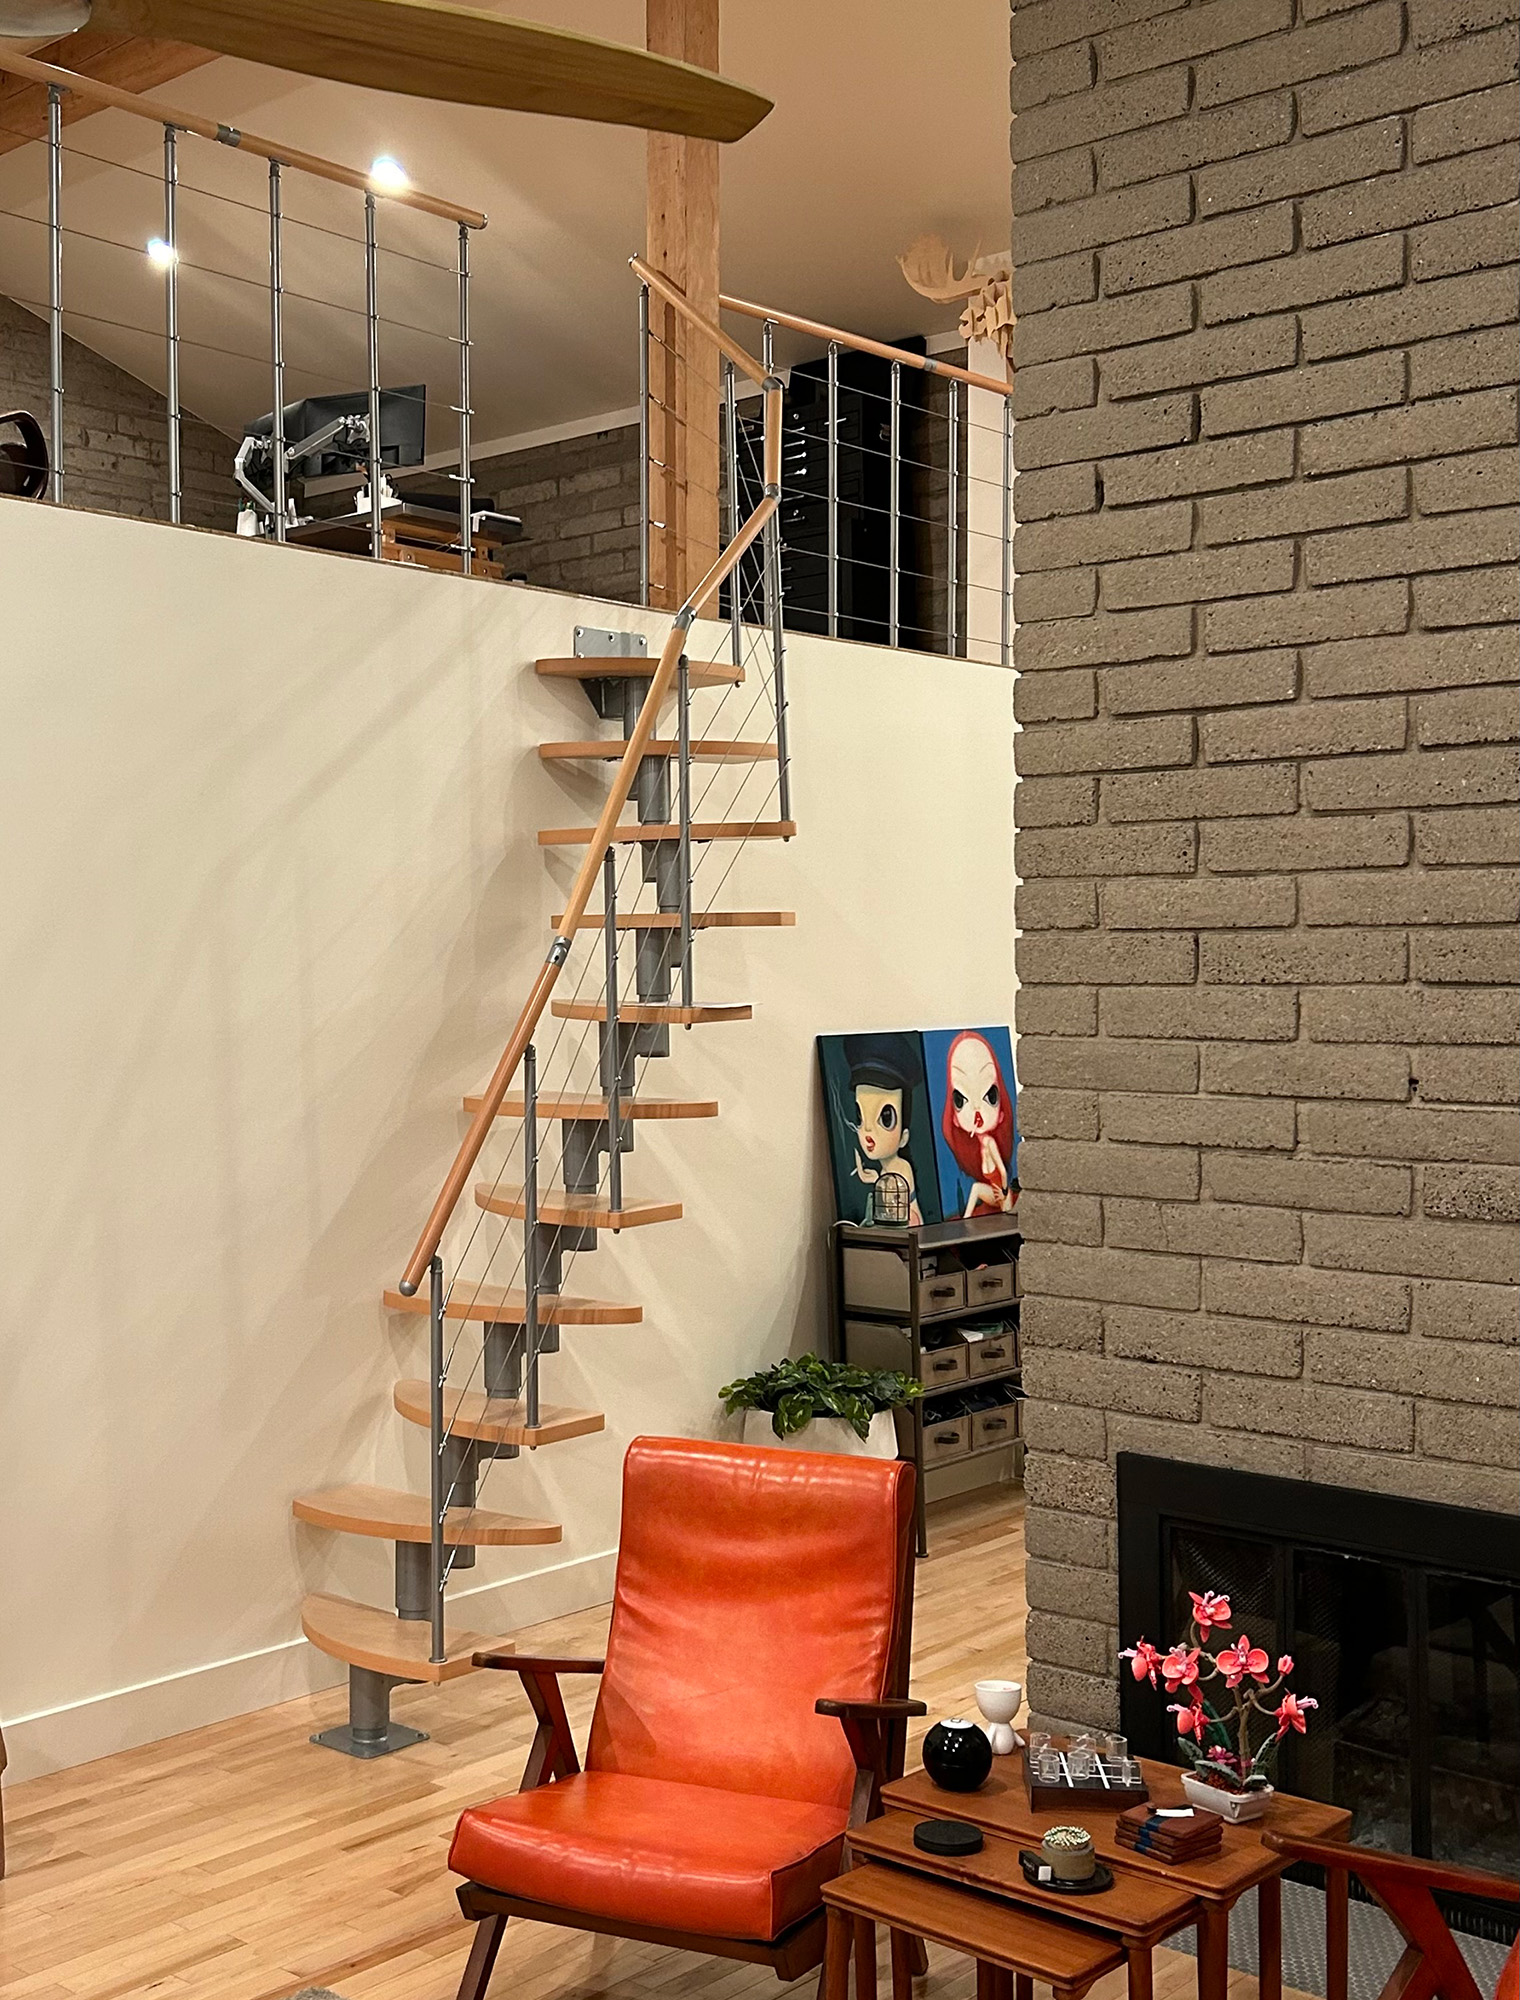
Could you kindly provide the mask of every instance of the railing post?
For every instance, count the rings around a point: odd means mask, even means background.
[[[724,370],[727,476],[729,503],[729,541],[737,536],[741,520],[739,488],[739,466],[736,373],[733,362],[725,357]],[[729,579],[731,647],[731,656],[735,666],[742,665],[741,565],[736,566]]]
[[[369,442],[368,465],[370,509],[370,552],[373,559],[382,559],[383,549],[381,494],[381,408],[379,347],[377,216],[377,204],[374,192],[367,192],[365,198],[365,268]]]
[[[609,846],[603,859],[604,941],[604,980],[607,1018],[604,1024],[606,1036],[605,1089],[608,1129],[608,1177],[609,1205],[612,1213],[620,1213],[622,1204],[621,1129],[621,1085],[618,1016],[619,994],[619,939],[617,915],[617,876],[615,847]]]
[[[167,123],[164,127],[164,238],[167,254],[165,281],[167,358],[166,400],[169,513],[170,523],[179,524],[182,516],[182,476],[179,348],[177,208],[177,129]]]
[[[957,650],[958,599],[958,496],[959,472],[959,383],[952,379],[948,385],[948,411],[947,552],[947,655],[953,657]]]
[[[272,430],[274,522],[274,540],[284,543],[287,532],[287,474],[284,414],[285,398],[285,371],[283,318],[283,242],[282,169],[279,161],[269,162],[269,181],[271,357],[273,405]]]
[[[63,235],[62,222],[62,89],[56,85],[48,86],[48,177],[50,438],[51,456],[49,499],[55,505],[63,504],[63,329],[62,274]]]
[[[785,656],[781,518],[779,502],[764,528],[763,541],[767,602],[773,650],[773,675],[772,686],[778,760],[778,811],[783,822],[791,819],[788,732],[788,712],[785,683]],[[777,425],[785,424],[779,399],[768,394],[765,399],[767,438],[773,406]],[[771,322],[766,322],[764,347],[766,375],[773,380]],[[776,462],[782,464],[781,451],[776,451]]]
[[[1012,563],[1013,541],[1012,498],[1013,473],[1012,456],[1012,400],[1006,396],[1003,401],[1002,456],[1002,518],[1000,626],[1001,646],[1001,662],[1005,668],[1011,665],[1012,629]]]
[[[901,472],[902,364],[894,361],[891,365],[889,434],[889,644],[895,648],[900,641],[901,549]]]
[[[471,376],[469,228],[461,223],[458,233],[459,344],[460,352],[459,439],[459,499],[461,560],[462,574],[472,575],[473,545],[473,491],[471,449]]]
[[[827,494],[827,628],[829,636],[837,636],[839,623],[839,479],[838,456],[838,343],[830,341],[827,356],[827,447],[826,470]]]
[[[650,426],[649,404],[650,390],[650,292],[647,284],[641,284],[639,294],[639,428],[640,604],[647,607],[650,599],[650,537],[651,533]]]
[[[688,656],[683,649],[678,665],[678,799],[680,922],[680,981],[681,1003],[686,1008],[694,1005],[693,931],[692,914],[690,689]]]
[[[436,1665],[446,1658],[444,1614],[445,1563],[444,1522],[447,1502],[444,1483],[445,1419],[444,1388],[446,1368],[444,1340],[445,1299],[442,1257],[436,1253],[430,1263],[429,1397],[430,1449],[430,1661]]]
[[[537,1074],[536,1048],[529,1042],[523,1057],[524,1095],[524,1210],[525,1344],[524,1417],[527,1428],[537,1428],[540,1418],[539,1369],[539,1312]]]

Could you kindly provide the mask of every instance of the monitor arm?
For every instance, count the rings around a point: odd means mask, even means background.
[[[366,416],[345,416],[334,419],[304,439],[286,444],[284,454],[287,467],[337,441],[340,451],[358,458],[367,458],[369,447],[369,424]],[[260,435],[249,435],[244,438],[234,460],[234,474],[238,484],[264,514],[272,518],[275,512],[275,500],[255,483],[248,469],[250,460],[273,459],[273,439]]]

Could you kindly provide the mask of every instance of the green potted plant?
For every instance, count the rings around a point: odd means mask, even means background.
[[[922,1395],[922,1384],[907,1375],[831,1362],[811,1353],[788,1359],[725,1386],[719,1393],[728,1414],[743,1412],[745,1444],[892,1458],[897,1455],[895,1410]]]

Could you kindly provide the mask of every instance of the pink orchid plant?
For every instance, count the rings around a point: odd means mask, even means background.
[[[1266,1788],[1279,1746],[1290,1730],[1303,1735],[1316,1700],[1289,1692],[1286,1683],[1295,1663],[1283,1653],[1273,1666],[1266,1648],[1255,1645],[1245,1631],[1231,1635],[1232,1612],[1228,1597],[1212,1592],[1189,1592],[1193,1608],[1186,1637],[1165,1653],[1143,1638],[1122,1653],[1137,1681],[1148,1681],[1154,1689],[1163,1683],[1176,1724],[1179,1747],[1198,1775],[1225,1790],[1258,1791]],[[1217,1705],[1205,1692],[1206,1686],[1229,1697]],[[1252,1744],[1258,1723],[1267,1722],[1267,1732]]]

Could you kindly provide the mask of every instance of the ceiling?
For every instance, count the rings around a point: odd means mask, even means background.
[[[1008,246],[1007,0],[962,0],[930,10],[918,0],[724,0],[722,67],[775,99],[774,113],[722,157],[724,289],[884,339],[952,327],[956,311],[919,298],[904,283],[894,258],[918,233],[941,233],[962,257]],[[630,407],[637,397],[636,294],[625,260],[643,245],[644,137],[635,131],[436,103],[320,82],[221,58],[164,88],[167,102],[362,169],[380,152],[399,158],[417,187],[487,212],[490,226],[472,240],[475,440],[514,438]],[[189,137],[179,140],[183,402],[231,434],[269,407],[266,182],[261,160]],[[65,291],[71,333],[157,386],[163,382],[163,281],[142,252],[162,227],[161,136],[154,126],[109,110],[67,128]],[[365,379],[362,196],[286,173],[287,395],[361,387]],[[387,383],[428,382],[430,454],[448,449],[455,432],[457,299],[452,225],[381,203],[382,376]],[[0,290],[34,304],[46,299],[45,156],[33,145],[0,158]],[[521,0],[507,10],[624,41],[642,41],[643,0]]]

